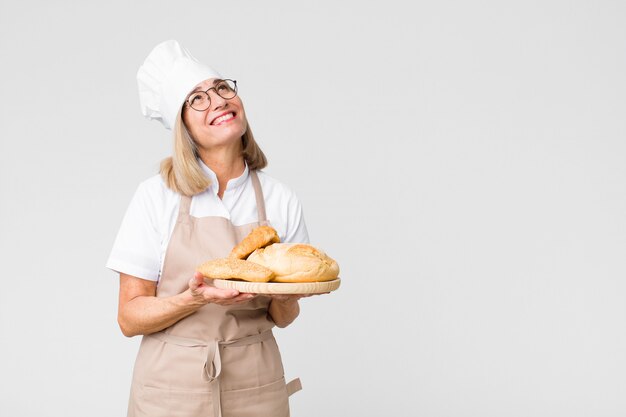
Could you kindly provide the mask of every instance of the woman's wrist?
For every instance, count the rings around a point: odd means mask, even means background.
[[[198,295],[194,295],[191,289],[187,289],[187,290],[177,296],[175,296],[177,305],[182,307],[197,309],[208,303],[202,296]]]
[[[290,296],[273,296],[268,311],[270,317],[278,327],[285,327],[292,323],[299,314],[300,309],[299,308],[298,298]]]

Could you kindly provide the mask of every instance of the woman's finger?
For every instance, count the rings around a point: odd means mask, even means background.
[[[189,287],[193,292],[197,291],[200,286],[204,283],[204,278],[202,274],[198,272],[196,272],[189,282]]]
[[[256,296],[256,294],[246,293],[242,293],[237,296],[238,297],[233,298],[234,301],[241,301],[243,302],[251,300],[255,298]]]
[[[220,300],[228,300],[238,296],[240,294],[239,291],[232,289],[221,289],[216,287],[210,286],[205,286],[203,289],[203,294],[209,301]]]
[[[233,298],[227,298],[215,299],[211,302],[218,304],[223,305],[230,305],[242,303],[247,302],[255,298],[257,294],[244,293],[240,293]]]

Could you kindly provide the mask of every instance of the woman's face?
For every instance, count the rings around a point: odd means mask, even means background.
[[[189,132],[199,147],[206,150],[216,147],[238,144],[247,127],[247,122],[242,103],[238,95],[230,99],[225,99],[220,96],[213,89],[208,92],[210,99],[210,106],[205,111],[198,111],[185,104],[183,110],[182,117]],[[199,83],[189,96],[198,91],[206,91],[222,80],[213,78]]]

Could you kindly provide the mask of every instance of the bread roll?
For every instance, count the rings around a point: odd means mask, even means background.
[[[271,270],[276,275],[271,281],[280,282],[309,282],[328,281],[336,279],[339,274],[339,267],[336,261],[329,257],[322,251],[310,245],[303,244],[276,243],[261,249],[258,249],[249,256],[247,261],[261,265]]]
[[[254,229],[238,244],[233,248],[228,258],[241,259],[245,259],[255,250],[280,241],[280,239],[275,229],[269,226],[261,226]]]
[[[221,258],[206,262],[198,267],[197,271],[203,274],[205,277],[217,279],[239,279],[254,282],[269,282],[274,275],[272,271],[259,264],[252,263],[244,260],[228,258]]]

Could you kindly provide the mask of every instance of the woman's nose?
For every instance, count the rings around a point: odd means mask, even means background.
[[[211,108],[214,109],[220,108],[226,104],[227,100],[223,98],[219,95],[213,91],[209,91],[210,97]]]

